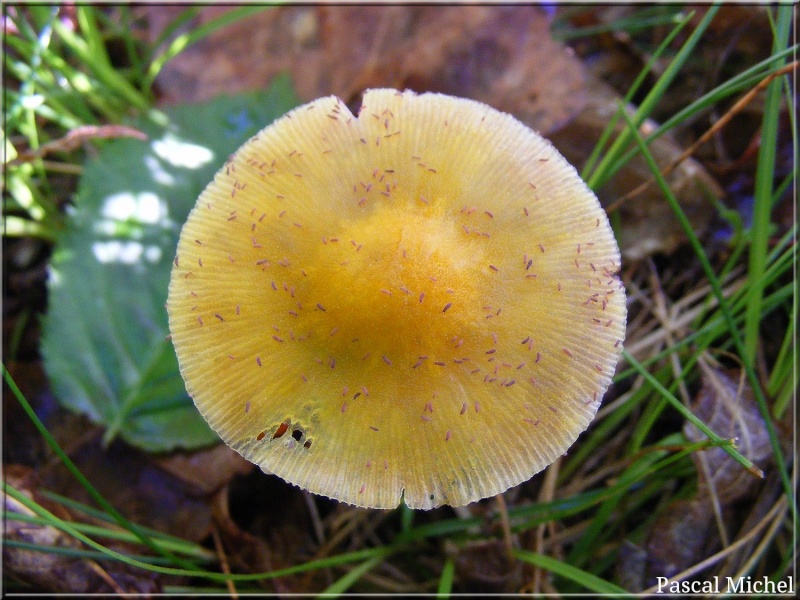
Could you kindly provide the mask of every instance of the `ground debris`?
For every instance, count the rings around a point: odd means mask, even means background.
[[[14,544],[29,544],[44,548],[81,550],[83,546],[78,540],[53,526],[17,520],[14,516],[34,517],[35,513],[5,492],[3,500],[5,545],[3,551],[4,580],[18,582],[24,590],[41,592],[79,594],[153,594],[161,591],[160,575],[139,569],[132,569],[120,562],[101,563],[96,561],[54,552],[33,550]],[[63,520],[72,521],[71,516],[64,507],[44,497],[38,492],[40,482],[31,468],[7,464],[4,468],[4,482]],[[125,549],[117,544],[115,550],[131,553],[131,548]]]
[[[697,469],[697,490],[693,497],[674,500],[662,511],[652,524],[643,548],[628,543],[621,556],[620,571],[626,574],[630,591],[639,592],[657,584],[658,577],[673,577],[703,560],[751,529],[742,524],[764,516],[768,509],[762,496],[774,500],[775,492],[765,488],[763,481],[755,477],[721,448],[713,447],[691,454]],[[703,376],[702,385],[691,406],[693,413],[723,438],[737,439],[737,447],[742,454],[764,470],[768,466],[771,449],[769,437],[752,392],[740,371],[729,371],[707,366],[701,361]],[[691,443],[708,439],[693,424],[686,422],[682,431]],[[705,570],[701,575],[704,580],[710,579],[709,573]]]

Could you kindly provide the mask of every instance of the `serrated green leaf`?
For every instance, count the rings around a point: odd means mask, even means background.
[[[199,194],[226,160],[245,140],[299,103],[288,76],[276,79],[268,91],[219,98],[203,104],[174,107],[136,119],[130,125],[148,134],[149,140],[119,139],[103,145],[98,156],[86,164],[67,226],[58,238],[50,266],[48,314],[45,318],[42,345],[46,369],[61,404],[107,427],[106,442],[118,436],[127,442],[152,452],[206,445],[217,439],[195,408],[184,387],[170,341],[165,304],[170,272],[180,229]]]

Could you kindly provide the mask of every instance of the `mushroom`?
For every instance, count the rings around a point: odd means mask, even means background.
[[[444,504],[459,506],[500,493],[532,477],[565,452],[592,420],[609,385],[622,348],[626,317],[625,292],[618,278],[619,251],[604,211],[576,172],[548,142],[511,116],[478,102],[439,94],[379,89],[366,91],[357,117],[337,97],[325,97],[295,109],[254,136],[232,155],[200,196],[181,233],[171,277],[167,307],[172,338],[186,386],[201,414],[227,444],[263,469],[312,492],[362,507],[393,508],[402,500],[411,508],[429,509]]]

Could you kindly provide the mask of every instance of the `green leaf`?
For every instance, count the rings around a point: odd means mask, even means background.
[[[170,272],[180,230],[198,196],[230,154],[255,133],[299,103],[288,77],[279,77],[268,90],[221,98],[199,105],[171,107],[162,113],[154,111],[128,124],[148,134],[148,141],[126,138],[105,143],[97,157],[86,164],[67,226],[60,232],[50,266],[49,309],[44,324],[42,350],[53,389],[63,405],[107,427],[106,442],[118,436],[130,443],[150,451],[200,447],[218,439],[196,410],[186,392],[169,336],[165,305]]]

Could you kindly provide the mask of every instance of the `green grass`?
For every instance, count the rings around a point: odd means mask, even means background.
[[[31,5],[3,8],[10,23],[19,34],[4,36],[9,49],[4,55],[4,65],[9,75],[19,81],[18,86],[7,89],[3,143],[6,148],[6,197],[4,205],[5,234],[11,236],[35,236],[52,242],[63,225],[63,205],[69,200],[58,192],[53,176],[63,173],[75,175],[81,173],[80,154],[55,152],[65,160],[51,160],[51,155],[39,156],[38,151],[46,144],[60,141],[65,134],[80,127],[121,123],[126,116],[154,109],[153,82],[166,64],[183,50],[220,28],[269,8],[264,6],[245,6],[229,11],[186,33],[177,32],[199,12],[199,7],[188,7],[165,30],[155,44],[146,48],[136,40],[131,29],[134,8],[127,6],[116,6],[117,18],[113,20],[106,11],[91,5],[76,5],[77,31],[65,24],[60,6]],[[127,66],[113,65],[105,43],[111,38],[122,38]]]
[[[558,30],[563,39],[586,38],[609,30],[633,33],[656,25],[668,29],[624,99],[637,96],[658,62],[672,56],[632,114],[621,107],[599,139],[582,175],[597,190],[637,155],[645,159],[657,188],[683,228],[698,278],[683,297],[670,298],[678,323],[672,332],[648,313],[650,293],[643,270],[626,272],[641,294],[631,296],[633,318],[624,359],[615,378],[618,395],[607,400],[594,425],[554,468],[555,491],[498,509],[431,517],[400,507],[383,544],[337,545],[330,555],[263,573],[222,573],[215,554],[200,544],[169,536],[123,517],[81,472],[42,423],[4,365],[3,376],[12,394],[6,401],[18,402],[52,452],[91,497],[94,507],[38,489],[47,502],[69,509],[77,520],[67,521],[6,481],[3,490],[20,510],[5,512],[5,518],[32,527],[51,527],[82,543],[67,549],[5,539],[6,547],[101,561],[117,561],[146,572],[187,578],[188,584],[166,588],[174,593],[228,592],[228,581],[241,593],[262,590],[258,582],[305,573],[327,574],[331,579],[315,592],[333,597],[354,591],[386,592],[371,576],[389,562],[414,581],[404,583],[446,599],[460,589],[456,552],[470,543],[504,539],[504,522],[514,542],[513,557],[525,568],[547,573],[550,585],[561,593],[627,594],[615,571],[625,539],[642,544],[654,519],[674,500],[690,497],[696,490],[697,473],[692,456],[719,446],[756,478],[760,470],[731,442],[693,414],[686,395],[702,380],[701,364],[723,359],[741,367],[754,393],[773,450],[770,471],[780,482],[778,496],[759,525],[739,535],[759,541],[740,570],[727,571],[721,557],[711,556],[698,566],[704,576],[754,573],[781,580],[794,557],[795,486],[778,432],[790,414],[797,384],[796,326],[797,322],[796,247],[797,226],[776,233],[775,207],[795,183],[793,175],[775,182],[781,111],[787,111],[792,135],[796,135],[795,107],[787,77],[776,78],[767,86],[762,105],[761,141],[754,174],[752,225],[718,203],[719,211],[735,228],[725,256],[719,256],[696,234],[649,152],[651,142],[742,95],[785,65],[798,50],[790,45],[792,6],[768,8],[774,34],[770,57],[743,69],[669,116],[645,136],[638,127],[654,113],[703,45],[719,9],[712,6],[701,18],[673,7],[643,8],[639,18],[629,18],[601,27]],[[82,126],[118,125],[132,114],[154,110],[153,83],[166,64],[184,49],[216,30],[264,8],[240,7],[203,26],[183,32],[199,9],[188,7],[152,46],[144,47],[131,33],[135,14],[128,7],[117,7],[114,14],[95,6],[77,6],[75,32],[62,22],[58,8],[32,5],[6,14],[20,33],[8,36],[4,67],[17,84],[9,88],[6,102],[4,218],[6,235],[53,241],[65,222],[64,178],[73,182],[82,170],[83,153],[74,149],[41,154],[40,149]],[[787,329],[767,353],[762,323],[775,316]],[[126,59],[123,67],[113,64],[106,46],[111,37],[121,40]],[[693,444],[679,430],[685,420],[694,423],[708,438]],[[127,554],[111,548],[115,541],[136,549]],[[721,553],[735,553],[743,544],[739,538]],[[537,530],[551,532],[531,543]]]

